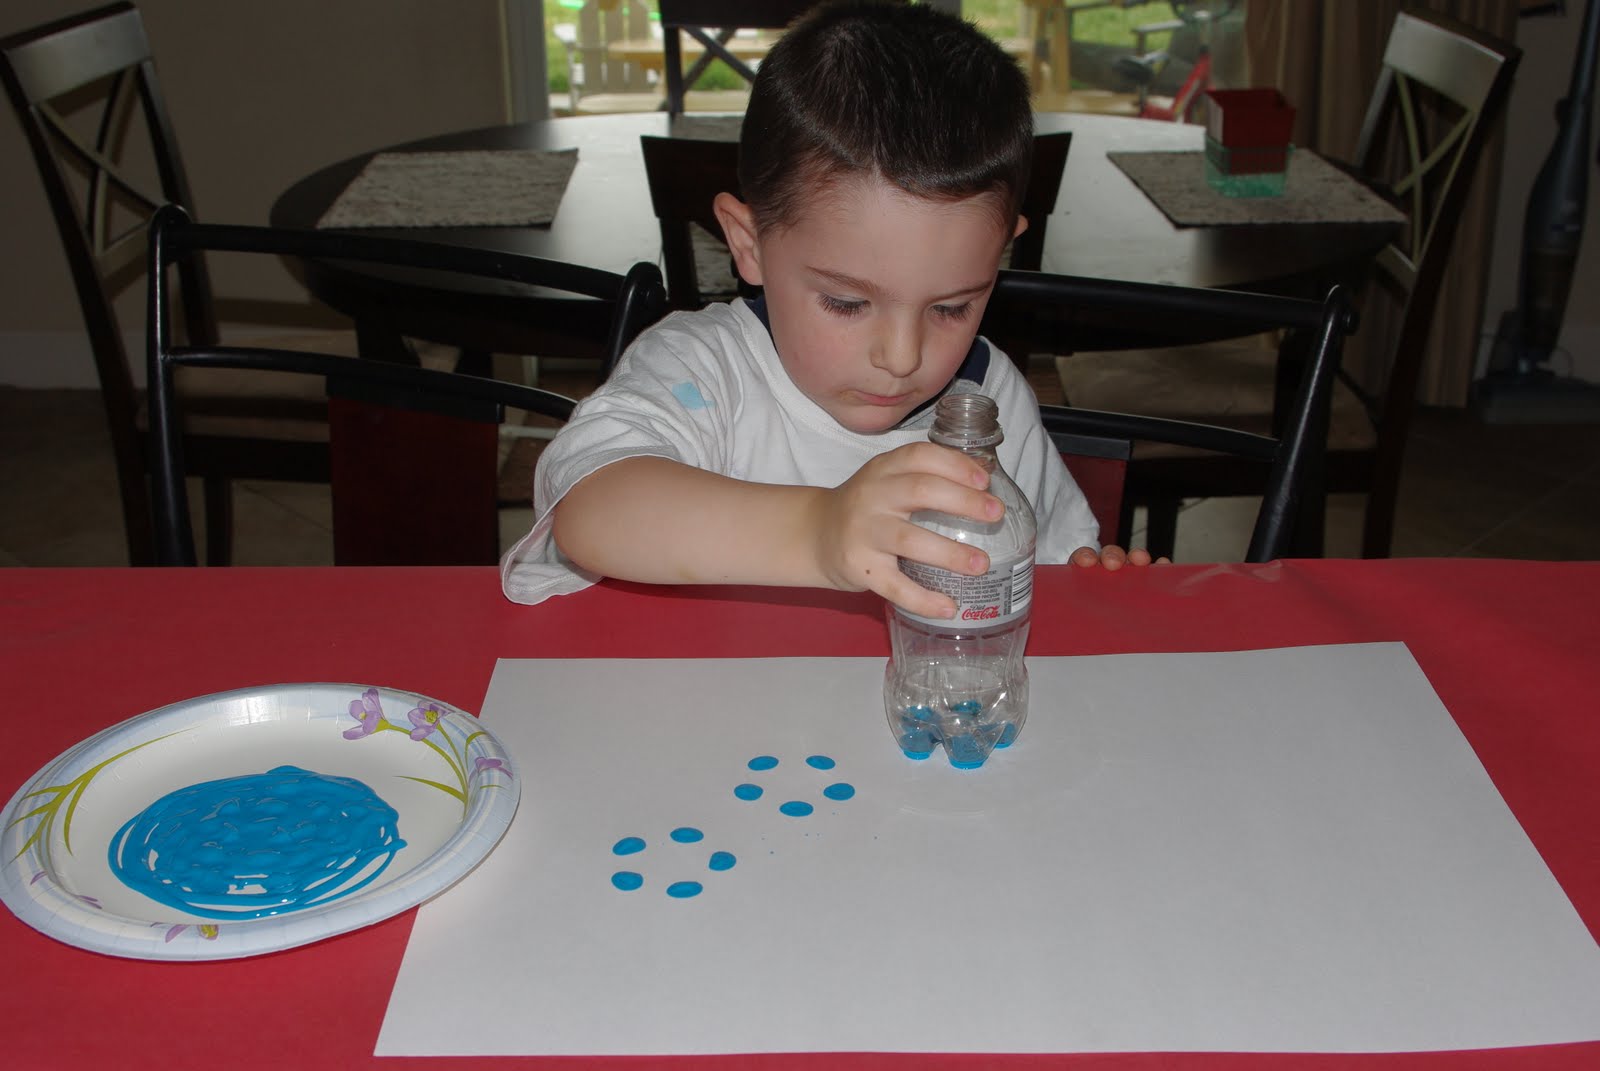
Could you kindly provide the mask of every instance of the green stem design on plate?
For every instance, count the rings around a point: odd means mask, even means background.
[[[70,833],[71,824],[77,805],[95,777],[106,768],[132,752],[178,734],[172,733],[140,743],[115,754],[64,784],[40,788],[26,794],[23,799],[47,796],[51,798],[34,809],[13,819],[8,828],[38,815],[41,819],[11,861],[20,858],[31,848],[37,847],[42,871],[50,868],[53,830],[58,816],[61,821],[61,840],[69,855],[71,854]]]

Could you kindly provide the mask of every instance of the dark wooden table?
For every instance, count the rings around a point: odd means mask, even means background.
[[[1055,213],[1048,221],[1043,267],[1049,271],[1114,279],[1298,293],[1342,267],[1365,263],[1393,230],[1387,225],[1322,224],[1178,228],[1105,156],[1110,151],[1200,149],[1204,132],[1197,126],[1083,113],[1039,113],[1035,122],[1040,133],[1071,131],[1073,140]],[[444,151],[474,149],[578,149],[578,163],[552,224],[546,227],[491,227],[410,229],[393,233],[561,259],[619,272],[640,260],[655,261],[660,254],[659,229],[650,205],[638,137],[668,134],[668,117],[661,112],[557,119],[450,134],[395,146],[384,151]],[[279,226],[311,227],[374,153],[364,153],[325,167],[287,189],[272,207],[271,222]],[[313,290],[324,300],[360,298],[337,288],[338,277],[317,277]],[[462,331],[476,339],[490,327],[478,322]],[[518,334],[515,325],[494,325],[512,339]]]
[[[1105,278],[1310,295],[1363,269],[1393,230],[1389,225],[1280,225],[1178,228],[1106,157],[1109,151],[1201,148],[1202,128],[1123,117],[1073,113],[1040,113],[1036,121],[1039,132],[1071,131],[1073,139],[1055,212],[1048,218],[1042,267],[1048,271]],[[415,141],[380,151],[438,151],[498,149],[577,149],[579,160],[550,226],[409,228],[375,232],[530,254],[624,273],[635,262],[659,260],[659,230],[649,197],[638,138],[671,132],[664,112],[557,119],[461,132]],[[363,356],[393,359],[404,352],[399,337],[422,338],[475,351],[597,358],[604,329],[593,304],[553,297],[549,315],[530,316],[527,301],[509,302],[515,285],[486,282],[466,290],[418,272],[380,274],[359,264],[305,264],[304,280],[314,296],[355,319]],[[404,435],[408,414],[368,412],[360,434],[343,436],[361,454],[346,470],[367,473],[366,488],[393,481],[412,484],[417,501],[450,503],[460,520],[453,526],[391,537],[426,545],[390,548],[386,560],[435,565],[483,560],[483,546],[494,541],[492,516],[477,517],[447,473],[489,464],[490,440],[480,438],[472,457],[454,456],[433,468],[446,475],[438,485],[420,485],[416,467],[383,448],[384,435]],[[331,164],[301,179],[280,196],[270,212],[273,226],[312,227],[376,152],[368,152]],[[335,486],[335,530],[355,528],[373,509],[362,490]],[[1064,341],[1060,351],[1147,344],[1146,338],[1111,334]],[[361,552],[343,550],[336,534],[336,557],[342,562],[363,560]]]

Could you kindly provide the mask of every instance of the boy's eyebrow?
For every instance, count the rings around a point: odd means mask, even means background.
[[[862,279],[843,272],[812,266],[806,266],[810,272],[838,286],[861,293],[874,294],[879,292],[879,288],[869,280]],[[992,280],[986,280],[964,287],[958,288],[935,299],[940,302],[982,293],[992,285]]]

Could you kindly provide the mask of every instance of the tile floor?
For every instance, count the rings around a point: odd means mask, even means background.
[[[1400,556],[1481,556],[1541,559],[1594,559],[1600,550],[1600,426],[1485,426],[1459,411],[1433,410],[1419,416],[1405,467],[1394,550]],[[112,566],[126,563],[113,472],[97,394],[88,391],[0,389],[0,566]],[[331,510],[326,486],[249,481],[236,486],[236,562],[255,565],[328,564],[331,560]],[[1255,507],[1251,500],[1217,499],[1194,502],[1180,518],[1178,556],[1181,561],[1238,560]],[[1361,496],[1335,496],[1329,510],[1328,554],[1351,555],[1359,544]],[[532,519],[528,509],[502,511],[502,544],[521,535]],[[1035,385],[1045,397],[1053,390],[1053,375],[1039,375]],[[553,389],[575,392],[581,382],[549,382]]]

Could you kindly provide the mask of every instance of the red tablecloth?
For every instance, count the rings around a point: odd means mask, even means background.
[[[6,798],[55,755],[107,724],[183,698],[241,687],[295,681],[377,682],[479,709],[497,657],[887,655],[880,603],[870,596],[780,590],[669,589],[610,583],[530,609],[503,601],[494,569],[0,570],[0,674],[8,715],[0,755],[0,798]],[[1043,655],[1222,650],[1387,640],[1405,641],[1593,934],[1600,926],[1600,563],[1400,560],[1379,562],[1325,561],[1120,571],[1040,569],[1030,652]],[[412,913],[315,945],[248,960],[168,965],[103,957],[57,943],[0,911],[0,1004],[6,1020],[0,1065],[11,1068],[351,1068],[418,1064],[437,1071],[480,1066],[597,1066],[597,1060],[377,1060],[371,1053],[412,922]],[[661,1061],[679,1066],[1184,1068],[1597,1068],[1600,1043],[1485,1052],[1351,1056],[1184,1054],[995,1057],[853,1056],[744,1056]],[[440,1014],[471,994],[440,993]]]

